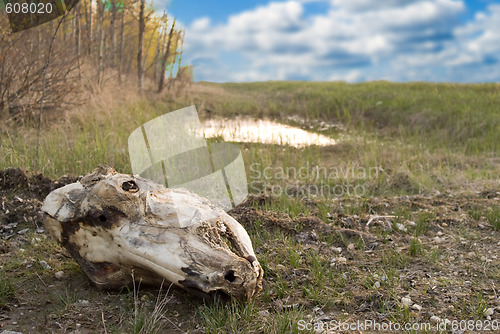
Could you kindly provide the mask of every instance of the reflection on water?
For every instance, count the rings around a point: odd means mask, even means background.
[[[320,134],[307,131],[298,128],[268,120],[242,119],[213,119],[205,121],[204,126],[204,133],[207,138],[216,137],[221,137],[224,141],[245,142],[272,144],[288,145],[296,147],[303,147],[312,145],[327,146],[336,144],[336,140]]]

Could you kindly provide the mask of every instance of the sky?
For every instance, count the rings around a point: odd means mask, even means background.
[[[337,81],[357,82],[384,80],[400,82],[415,81],[450,82],[500,82],[500,0],[244,0],[154,0],[156,7],[167,10],[186,29],[183,62],[194,66],[195,81],[230,82],[243,82],[277,80]]]

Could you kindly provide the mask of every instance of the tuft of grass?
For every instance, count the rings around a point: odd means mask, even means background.
[[[468,210],[468,213],[471,218],[476,221],[479,221],[482,217],[482,213],[483,213],[481,209],[474,209],[476,208]]]
[[[418,237],[424,234],[428,233],[429,229],[430,229],[431,221],[435,218],[435,214],[431,212],[421,212],[417,214],[415,232],[415,237]]]
[[[140,281],[136,289],[134,276],[132,274],[134,287],[133,293],[134,305],[134,317],[133,328],[135,334],[155,334],[164,332],[165,324],[162,320],[166,311],[166,307],[171,299],[169,292],[172,285],[171,283],[164,295],[162,295],[163,283],[160,286],[154,307],[152,311],[147,307],[147,302],[145,302],[139,298]]]
[[[394,249],[390,249],[390,250],[383,251],[381,258],[383,266],[394,268],[400,269],[404,269],[406,266],[408,262],[408,258],[401,252]]]
[[[499,230],[500,230],[500,208],[496,207],[492,208],[491,208],[486,212],[485,217],[488,222],[492,225],[494,229]]]
[[[419,239],[415,238],[412,238],[410,242],[410,246],[409,251],[410,255],[416,257],[422,254],[422,245]]]
[[[215,300],[214,301],[207,303],[200,309],[199,314],[205,326],[204,325],[206,334],[215,333],[219,333],[222,331],[237,333],[246,333],[254,331],[260,325],[253,320],[257,319],[255,306],[253,302],[247,303],[233,302],[229,304],[225,304],[219,301]]]
[[[7,304],[10,299],[14,298],[14,286],[9,278],[5,278],[4,273],[1,273],[0,278],[0,309],[4,308],[8,305]]]

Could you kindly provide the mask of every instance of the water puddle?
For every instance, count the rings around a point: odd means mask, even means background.
[[[204,133],[207,138],[221,137],[224,141],[242,142],[272,144],[287,145],[299,148],[313,145],[322,146],[336,145],[337,141],[327,136],[276,122],[268,120],[244,119],[211,119],[204,122]]]

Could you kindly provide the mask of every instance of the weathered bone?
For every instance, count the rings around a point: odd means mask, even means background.
[[[133,272],[135,279],[148,284],[159,284],[164,279],[193,292],[209,293],[220,290],[238,299],[248,299],[261,290],[263,271],[255,256],[250,238],[244,228],[234,219],[204,198],[183,189],[169,189],[144,178],[118,173],[110,167],[100,166],[91,174],[84,177],[80,181],[55,190],[48,195],[42,207],[45,217],[44,224],[49,233],[70,252],[93,282],[100,288],[116,288],[131,283]]]

